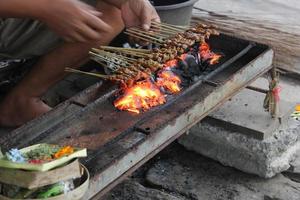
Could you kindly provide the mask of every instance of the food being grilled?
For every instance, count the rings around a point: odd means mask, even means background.
[[[103,46],[98,49],[92,49],[90,53],[92,59],[98,62],[104,62],[113,64],[114,67],[111,68],[113,75],[103,75],[102,77],[109,80],[126,84],[131,84],[137,80],[149,78],[151,75],[164,68],[166,63],[171,60],[178,59],[197,43],[203,44],[210,35],[216,35],[220,34],[215,29],[215,27],[199,23],[192,27],[181,27],[160,23],[153,22],[152,28],[159,31],[152,31],[146,32],[139,28],[129,28],[125,33],[131,36],[141,38],[145,41],[156,44],[160,47],[149,50],[143,49],[135,49],[112,47]]]

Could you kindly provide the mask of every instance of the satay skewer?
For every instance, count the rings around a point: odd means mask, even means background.
[[[149,51],[143,51],[145,52],[139,51],[133,51],[123,50],[120,48],[115,48],[117,49],[111,48],[104,48],[100,47],[100,50],[111,51],[109,52],[119,53],[123,53],[133,55],[145,56],[149,54],[151,52]]]
[[[67,67],[66,69],[65,67],[65,71],[67,72],[78,73],[92,76],[104,79],[109,79],[109,75],[105,75],[96,73],[88,72],[83,71],[72,68]]]
[[[112,63],[116,65],[122,65],[126,66],[130,64],[129,63],[123,62],[119,60],[116,60],[116,58],[109,58],[105,56],[103,56],[99,54],[95,53],[91,51],[90,50],[89,54],[96,57],[96,58],[100,58],[99,59],[109,63]]]
[[[134,37],[143,41],[159,45],[162,43],[156,41],[156,40],[151,39],[139,36],[135,34],[123,32],[130,36]]]
[[[150,23],[157,24],[161,24],[167,26],[169,26],[182,29],[187,29],[191,27],[192,26],[187,26],[189,25],[185,26],[179,25],[170,24],[162,22],[157,22],[153,21]]]
[[[126,62],[130,63],[131,62],[135,62],[136,60],[137,59],[130,58],[126,56],[119,54],[113,53],[106,51],[94,48],[92,48],[92,51],[98,54],[103,55],[109,57],[111,57],[115,59],[126,60]]]
[[[190,26],[185,26],[179,25],[169,24],[161,22],[160,24],[161,24],[172,27],[176,28],[181,29],[184,31],[190,28],[193,28]]]
[[[169,35],[165,34],[151,31],[145,31],[139,28],[131,28],[127,30],[131,30],[139,33],[151,35],[149,36],[156,36],[160,38],[167,38],[171,36],[171,34],[167,34]]]
[[[100,46],[100,49],[110,50],[117,51],[126,51],[135,52],[144,53],[148,53],[152,51],[148,49],[144,49],[128,48],[119,47],[105,46]]]
[[[129,29],[127,29],[124,33],[132,36],[136,36],[134,35],[144,38],[149,39],[153,41],[158,43],[162,43],[164,41],[159,38],[152,36],[148,34],[144,34],[133,31]]]
[[[107,50],[110,51],[122,54],[123,56],[127,55],[129,55],[127,56],[126,56],[127,58],[136,60],[135,58],[131,58],[133,57],[142,58],[146,57],[151,53],[143,53],[131,51],[114,50],[111,49]],[[131,57],[127,57],[129,56],[132,56]]]
[[[184,31],[188,29],[183,29],[181,28],[168,25],[163,24],[165,23],[152,22],[151,26],[152,25],[161,26],[161,27],[175,31]]]
[[[151,27],[158,29],[161,33],[162,32],[170,34],[175,34],[181,31],[179,30],[174,30],[163,27],[160,26],[155,24],[151,24]]]
[[[199,25],[192,28],[177,27],[173,25],[153,23],[151,27],[158,29],[160,33],[152,32],[147,32],[139,28],[131,28],[126,31],[126,34],[133,36],[142,40],[154,43],[161,45],[162,49],[148,51],[150,50],[140,50],[109,47],[100,47],[100,50],[93,49],[94,54],[100,54],[97,58],[110,62],[116,65],[115,71],[116,77],[111,77],[110,80],[114,80],[126,82],[130,80],[131,82],[139,79],[139,77],[149,76],[157,70],[163,67],[163,63],[171,59],[176,58],[187,51],[188,47],[192,46],[196,42],[201,42],[203,37],[207,37],[211,34],[214,34],[216,31],[204,25]]]

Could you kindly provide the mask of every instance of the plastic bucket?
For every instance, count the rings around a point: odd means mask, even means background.
[[[153,0],[150,2],[152,2],[159,15],[161,18],[162,22],[163,22],[176,25],[183,25],[181,26],[189,25],[192,14],[193,7],[197,0],[167,0],[163,1],[157,0]]]

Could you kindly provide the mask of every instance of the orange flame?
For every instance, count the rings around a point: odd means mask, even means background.
[[[176,93],[180,92],[181,88],[180,89],[181,79],[171,71],[167,70],[166,70],[159,73],[158,76],[156,84],[157,85],[160,87],[162,87],[166,90],[167,90],[172,93]]]
[[[213,52],[210,50],[210,46],[205,42],[204,42],[200,45],[199,50],[200,56],[204,61],[208,61],[210,65],[212,65],[217,64],[222,56],[219,54],[217,54]]]
[[[166,101],[164,94],[161,92],[157,86],[153,84],[150,80],[144,80],[146,81],[142,81],[138,82],[133,86],[129,88],[125,89],[124,95],[116,100],[113,105],[120,110],[125,110],[136,113],[140,113],[140,110],[148,110],[152,107],[160,105],[165,103]]]
[[[165,103],[166,101],[165,94],[159,89],[162,88],[170,93],[175,94],[181,91],[180,85],[181,81],[180,77],[175,74],[171,71],[169,69],[173,67],[176,67],[179,60],[185,60],[188,54],[183,54],[176,59],[168,60],[164,65],[164,69],[157,73],[157,81],[154,83],[149,79],[141,81],[135,83],[131,86],[122,88],[123,95],[114,102],[114,106],[120,110],[127,110],[127,111],[139,114],[141,111],[145,111],[151,108]],[[202,59],[209,62],[209,64],[213,65],[219,62],[221,55],[215,53],[211,51],[209,46],[207,43],[203,43],[199,48],[199,53]]]
[[[166,67],[173,67],[177,66],[178,60],[177,59],[173,59],[168,61],[163,65]],[[187,55],[186,53],[181,55],[177,58],[180,60],[185,60],[188,54]]]
[[[163,65],[166,67],[173,67],[177,65],[178,61],[177,59],[173,59],[168,61]]]
[[[180,60],[185,60],[187,58],[188,54],[184,53],[186,54],[183,54],[180,56],[179,57]]]

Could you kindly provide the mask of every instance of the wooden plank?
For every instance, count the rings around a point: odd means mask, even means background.
[[[193,14],[194,18],[203,22],[217,25],[221,31],[227,34],[271,45],[275,52],[274,64],[278,67],[287,70],[300,74],[300,10],[300,2],[296,0],[281,1],[279,0],[269,0],[263,1],[257,0],[241,1],[229,0],[221,2],[218,0],[200,0],[196,3],[195,7],[201,10],[195,9]]]

